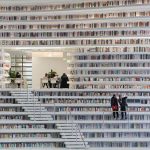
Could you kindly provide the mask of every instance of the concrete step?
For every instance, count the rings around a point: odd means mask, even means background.
[[[35,121],[53,121],[53,119],[51,118],[30,118],[30,120]]]
[[[81,136],[82,135],[83,137],[83,133],[75,132],[74,131],[72,132],[67,133],[69,132],[65,133],[67,132],[64,133],[61,133],[62,136]]]
[[[83,149],[83,150],[87,147],[84,145],[66,145],[66,148],[75,149]]]
[[[32,94],[33,96],[33,93],[29,91],[28,92],[26,91],[11,91],[11,94],[19,94],[17,95],[22,94]]]
[[[16,101],[26,101],[39,102],[39,100],[38,99],[28,98],[16,98]]]
[[[66,141],[65,144],[72,145],[87,145],[88,143],[89,142],[84,142],[83,140],[82,142],[76,141],[71,142],[73,141]]]
[[[19,94],[11,93],[12,96],[21,97],[34,97],[34,95],[32,94],[20,94],[22,93]]]
[[[17,96],[16,100],[28,100],[32,101],[30,100],[38,101],[38,98],[33,99],[33,97],[28,97],[18,98]]]
[[[67,123],[61,124],[63,123],[59,123],[58,125],[57,123],[57,126],[62,127],[76,127],[76,124]]]
[[[71,130],[73,128],[73,130],[76,130],[76,127],[66,127],[57,126],[58,129],[67,130]]]
[[[36,101],[38,102],[28,101],[16,101],[20,104],[30,104],[34,105],[35,104],[39,104],[40,106],[40,102]]]
[[[31,114],[27,116],[32,117],[39,117],[52,118],[51,115],[39,114]]]
[[[33,106],[29,107],[23,106],[22,108],[26,109],[27,110],[34,110],[36,107],[36,110],[40,111],[41,110],[47,111],[48,110],[44,108],[46,107],[41,107],[38,105],[37,107],[36,104],[33,108]]]
[[[83,138],[79,135],[77,136],[62,136],[63,139],[79,139]]]
[[[47,113],[47,111],[45,110],[37,110],[36,107],[34,111],[34,109],[32,110],[25,109],[26,112],[37,112],[35,113],[40,112],[37,114],[42,113]]]

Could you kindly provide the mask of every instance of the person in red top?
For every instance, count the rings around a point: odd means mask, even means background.
[[[111,99],[111,107],[113,111],[113,117],[114,119],[118,119],[119,118],[118,107],[118,100],[115,94],[114,94],[112,98]]]

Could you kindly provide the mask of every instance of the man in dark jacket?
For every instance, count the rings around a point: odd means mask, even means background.
[[[114,119],[118,119],[119,118],[118,107],[118,101],[115,94],[114,94],[112,98],[111,99],[111,107],[113,111],[113,115]]]
[[[127,97],[120,98],[122,97],[120,95],[119,101],[121,113],[121,119],[127,119],[126,108],[128,106],[126,101],[127,99]]]

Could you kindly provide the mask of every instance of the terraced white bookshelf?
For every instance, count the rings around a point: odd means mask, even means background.
[[[136,150],[148,150],[150,146],[150,126],[149,122],[150,118],[150,95],[149,91],[150,87],[150,28],[150,9],[150,0],[95,0],[91,1],[85,0],[78,0],[74,1],[66,0],[50,0],[52,1],[45,0],[41,1],[33,0],[20,1],[16,0],[0,0],[0,43],[1,49],[6,50],[36,51],[47,50],[66,50],[69,56],[68,61],[69,79],[70,89],[17,89],[0,89],[0,97],[1,101],[0,108],[0,127],[1,129],[0,148],[10,150],[19,148],[20,149],[64,149],[81,150],[85,149],[94,150],[119,150],[120,148]],[[128,103],[129,107],[127,112],[128,116],[128,120],[113,120],[110,105],[110,99],[113,94],[119,95],[120,94],[128,96]],[[1,76],[5,75],[2,64],[0,68],[2,71]]]

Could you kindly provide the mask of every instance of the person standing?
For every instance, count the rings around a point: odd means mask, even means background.
[[[121,97],[120,95],[119,100],[120,107],[121,113],[121,119],[127,119],[126,107],[128,106],[127,102],[125,101],[127,101],[127,97],[126,96],[122,98]]]
[[[111,106],[113,113],[113,117],[114,119],[118,119],[119,118],[118,107],[118,100],[115,94],[114,94],[112,98],[111,99]]]

